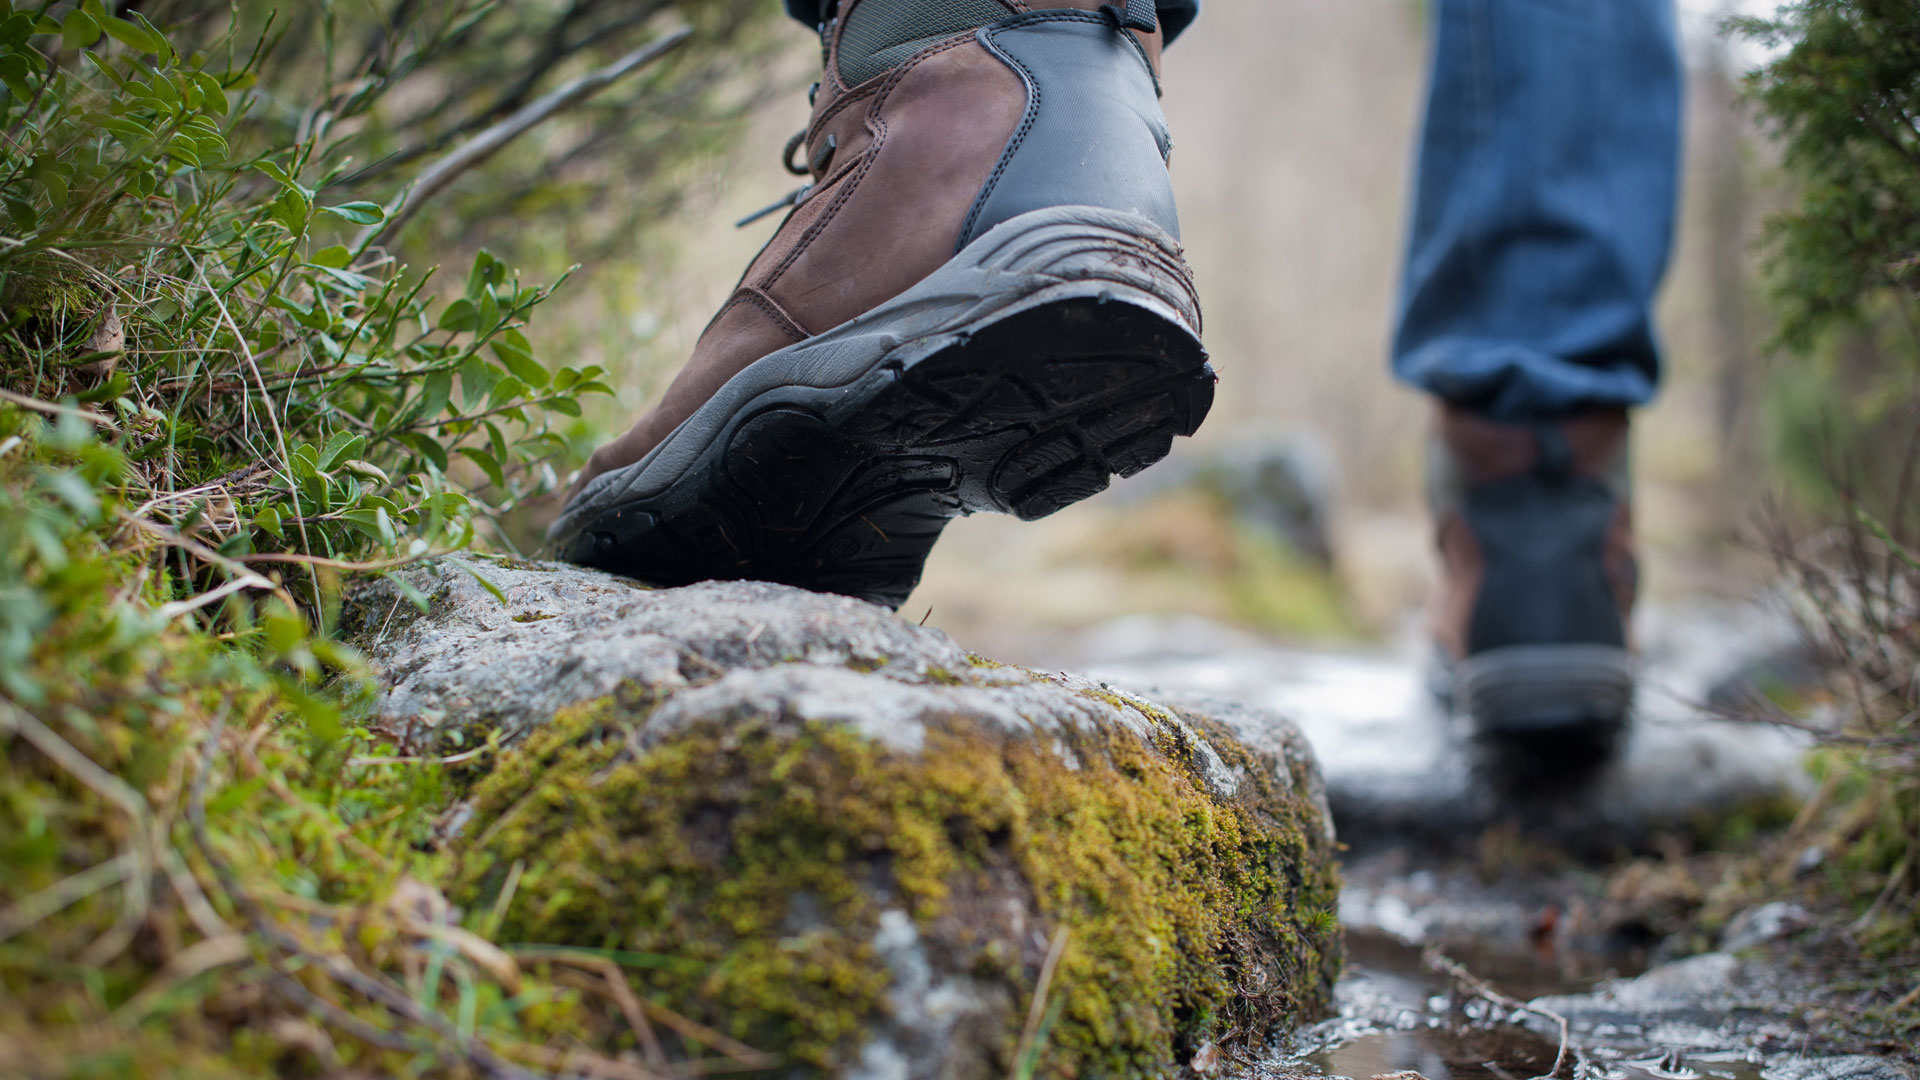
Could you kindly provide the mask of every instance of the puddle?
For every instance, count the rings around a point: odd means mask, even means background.
[[[1241,1075],[1242,1080],[1267,1080],[1319,1076],[1363,1080],[1408,1070],[1433,1080],[1532,1080],[1552,1071],[1560,1047],[1551,1022],[1451,990],[1446,978],[1426,968],[1421,950],[1381,933],[1349,934],[1349,972],[1338,989],[1339,1016],[1298,1034],[1279,1056]],[[1570,1050],[1559,1075],[1577,1080],[1762,1080],[1760,1054],[1746,1049],[1699,1050],[1667,1045],[1618,1029],[1585,1031]],[[1524,1000],[1550,995],[1585,993],[1610,978],[1636,975],[1640,969],[1630,958],[1497,952],[1455,957],[1508,997]]]

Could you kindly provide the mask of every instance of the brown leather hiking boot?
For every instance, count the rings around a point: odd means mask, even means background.
[[[1171,145],[1157,99],[1160,38],[1150,0],[1108,5],[1014,0],[846,0],[822,30],[827,60],[808,129],[789,147],[790,166],[811,178],[659,403],[625,435],[597,451],[549,537],[562,557],[666,585],[715,578],[764,578],[898,606],[918,581],[927,552],[952,516],[990,510],[1036,519],[1164,458],[1175,435],[1191,435],[1211,406],[1214,378],[1199,340],[1199,307],[1181,250],[1166,163]]]
[[[1435,514],[1443,576],[1431,610],[1431,625],[1455,708],[1471,716],[1482,733],[1514,736],[1615,730],[1626,720],[1633,694],[1629,620],[1638,585],[1629,493],[1628,418],[1625,409],[1591,410],[1557,422],[1526,426],[1498,424],[1442,404],[1429,461],[1429,498]]]

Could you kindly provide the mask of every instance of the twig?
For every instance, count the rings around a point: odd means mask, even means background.
[[[652,1019],[683,1037],[717,1049],[738,1064],[749,1069],[771,1068],[778,1060],[774,1055],[758,1050],[720,1032],[681,1015],[649,999],[636,997],[638,1004]],[[523,945],[506,947],[509,953],[522,957],[551,960],[595,973],[602,971],[600,965],[612,962],[609,958],[566,946]]]
[[[388,207],[385,222],[366,228],[355,241],[354,250],[359,253],[395,234],[422,205],[466,171],[487,159],[514,139],[559,112],[592,97],[623,78],[655,62],[691,37],[692,28],[682,27],[630,53],[612,64],[573,79],[521,108],[433,163]]]
[[[1559,1030],[1559,1046],[1552,1068],[1532,1080],[1554,1080],[1559,1074],[1571,1050],[1571,1024],[1565,1016],[1550,1009],[1517,1000],[1495,990],[1491,985],[1436,949],[1429,949],[1424,956],[1426,965],[1433,970],[1447,975],[1471,991],[1476,996],[1504,1009],[1531,1013],[1555,1023]]]
[[[120,428],[113,420],[100,413],[55,403],[47,402],[0,388],[0,400],[31,410],[51,415],[73,416],[95,425],[117,432]]]
[[[604,961],[602,968],[602,976],[608,989],[640,1043],[649,1068],[655,1069],[671,1078],[675,1076],[675,1070],[667,1058],[656,1034],[648,1022],[644,1011],[622,971],[610,961]]]

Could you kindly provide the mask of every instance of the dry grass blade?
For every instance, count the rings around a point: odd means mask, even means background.
[[[245,937],[237,932],[228,932],[217,937],[204,939],[174,954],[157,977],[124,1003],[113,1014],[113,1022],[124,1031],[138,1024],[169,991],[185,981],[210,970],[242,962],[251,956]]]
[[[1014,1057],[1014,1076],[1031,1076],[1035,1064],[1028,1063],[1039,1050],[1039,1042],[1046,1015],[1051,983],[1069,941],[1069,929],[1062,925],[1054,935],[1039,975],[1021,1038]]]
[[[120,883],[138,866],[131,853],[123,854],[79,872],[24,898],[9,908],[0,911],[0,943],[75,903],[104,889]]]

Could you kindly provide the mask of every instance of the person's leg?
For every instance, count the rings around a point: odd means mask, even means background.
[[[1432,626],[1457,704],[1486,730],[1501,733],[1611,729],[1624,719],[1632,698],[1629,619],[1637,588],[1627,469],[1627,409],[1653,397],[1660,367],[1650,308],[1668,258],[1676,199],[1682,77],[1670,0],[1437,0],[1434,62],[1393,357],[1395,375],[1434,396],[1438,412],[1429,483],[1443,567]]]
[[[1397,377],[1454,405],[1498,421],[1525,422],[1591,407],[1644,405],[1654,394],[1659,364],[1650,306],[1667,263],[1677,195],[1682,76],[1671,0],[1437,0],[1431,89],[1422,140],[1393,360]]]

